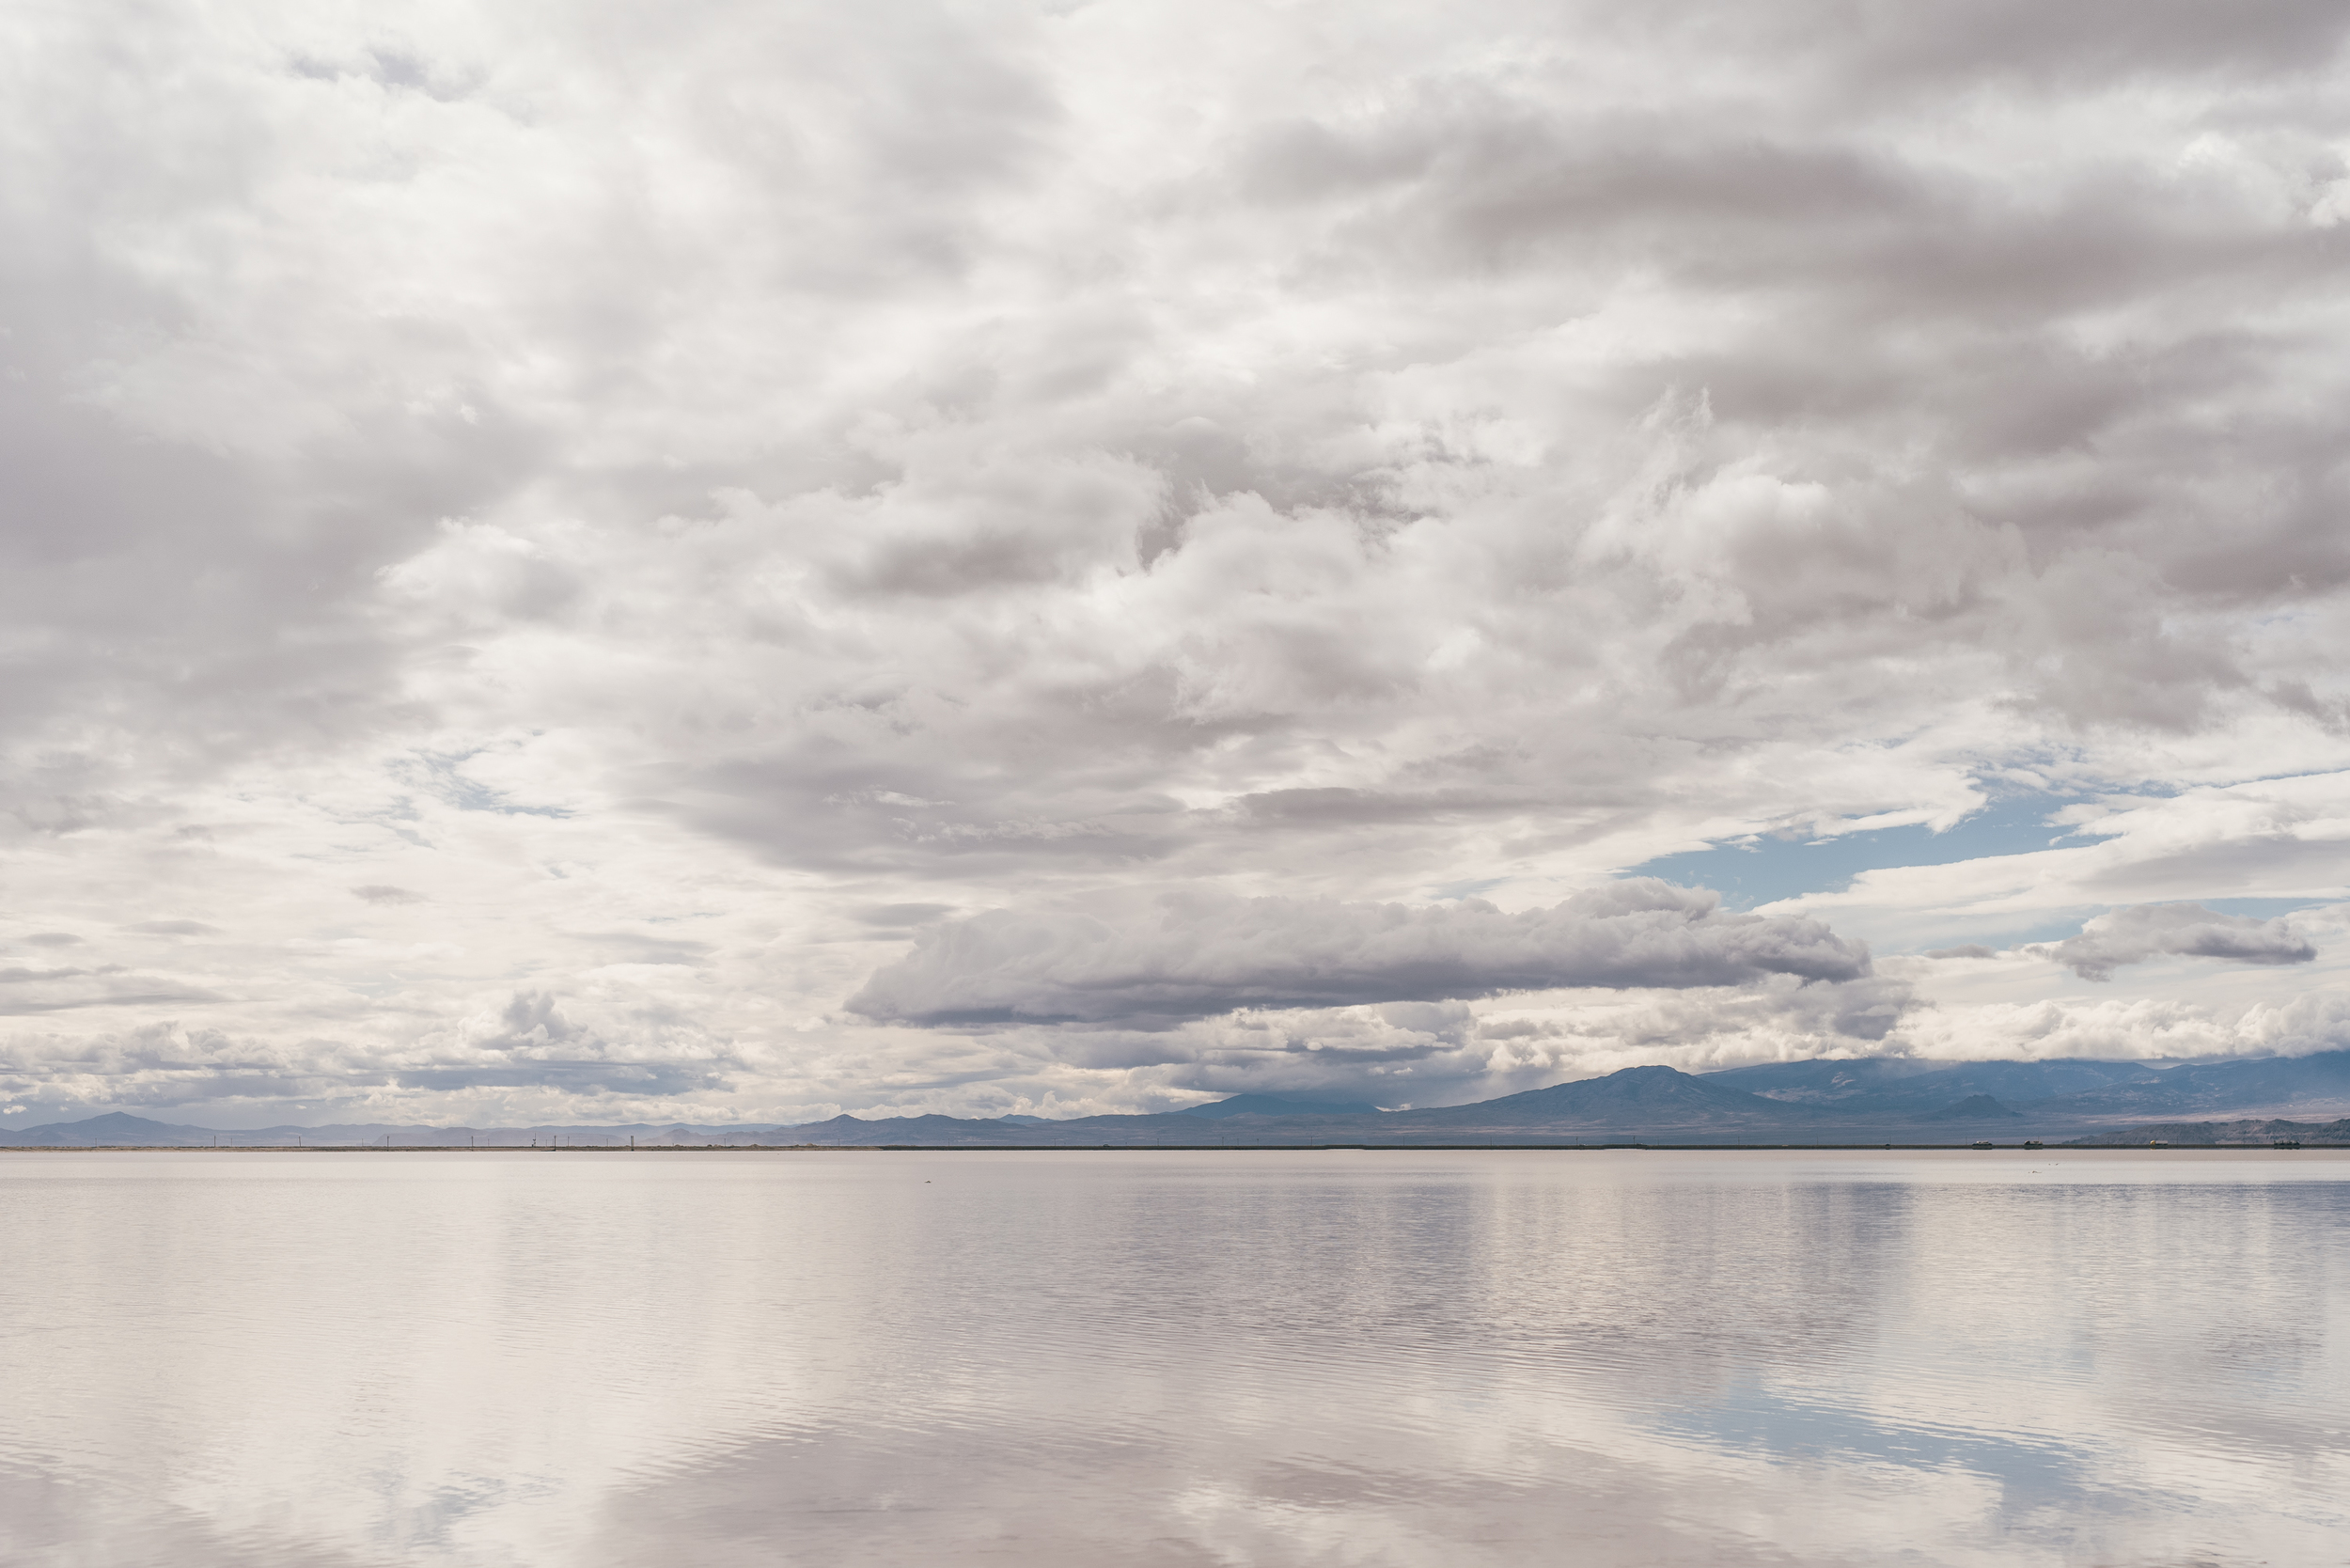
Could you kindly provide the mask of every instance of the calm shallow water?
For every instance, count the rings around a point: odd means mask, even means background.
[[[2057,1152],[1920,1155],[1614,1152],[385,1154],[27,1153],[0,1156],[0,1561],[41,1565],[672,1564],[2060,1564],[2350,1563],[2350,1159],[2340,1153]]]

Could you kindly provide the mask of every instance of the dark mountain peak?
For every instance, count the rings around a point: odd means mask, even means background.
[[[1665,1065],[1646,1065],[1621,1070],[1598,1078],[1571,1081],[1478,1104],[1404,1114],[1411,1121],[1449,1125],[1663,1126],[1716,1124],[1734,1118],[1768,1126],[1785,1119],[1794,1108],[1747,1091],[1715,1084]]]
[[[1700,1076],[1717,1085],[1747,1090],[1787,1103],[1825,1103],[1881,1089],[1898,1080],[1931,1072],[1936,1064],[1909,1058],[1815,1058],[1767,1063],[1707,1073]]]
[[[1761,1098],[1749,1092],[1707,1082],[1699,1077],[1659,1063],[1622,1069],[1598,1078],[1575,1081],[1505,1098],[1495,1105],[1527,1101],[1536,1096],[1637,1105],[1748,1105]]]
[[[1977,1093],[1929,1115],[1927,1121],[1966,1121],[1995,1118],[2015,1119],[2019,1114],[1988,1094]]]
[[[1172,1114],[1220,1120],[1236,1116],[1350,1116],[1380,1114],[1377,1106],[1363,1103],[1323,1100],[1300,1096],[1253,1092],[1232,1095],[1221,1101],[1190,1107]]]
[[[155,1146],[180,1146],[209,1142],[215,1137],[215,1129],[166,1123],[123,1112],[111,1112],[72,1122],[47,1123],[11,1133],[0,1131],[0,1141],[19,1146],[91,1147],[130,1145]]]

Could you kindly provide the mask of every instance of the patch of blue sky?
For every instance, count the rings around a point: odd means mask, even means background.
[[[1921,823],[1863,830],[1825,837],[1759,835],[1658,857],[1626,870],[1623,875],[1653,876],[1684,886],[1711,887],[1722,893],[1726,907],[1740,911],[1796,896],[1843,890],[1862,872],[1885,869],[1941,865],[2094,842],[2076,829],[2050,823],[2048,817],[2079,798],[2032,793],[1998,800],[1939,833]]]
[[[412,754],[415,761],[406,769],[412,776],[421,771],[423,787],[449,806],[463,811],[483,811],[508,815],[531,815],[565,820],[575,815],[569,808],[524,805],[514,802],[509,796],[460,772],[462,765],[487,748],[479,748],[449,756],[418,751]]]
[[[1710,1403],[1666,1410],[1654,1422],[1660,1432],[1719,1451],[1762,1453],[1784,1459],[1861,1460],[1931,1472],[1963,1469],[2002,1483],[2001,1512],[2018,1515],[2057,1499],[2078,1497],[2086,1470],[2084,1454],[2062,1440],[1925,1421],[1904,1422],[1865,1409],[1783,1395],[1744,1380]]]

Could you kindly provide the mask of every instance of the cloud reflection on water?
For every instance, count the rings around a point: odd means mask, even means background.
[[[974,1561],[1267,1564],[2312,1561],[2349,1523],[2342,1278],[2350,1158],[2299,1156],[1554,1154],[1513,1152],[445,1156],[25,1155],[0,1166],[0,1207],[22,1264],[0,1288],[0,1557],[36,1564],[566,1564]]]

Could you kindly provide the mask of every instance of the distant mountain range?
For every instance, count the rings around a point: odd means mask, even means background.
[[[2140,1146],[2152,1143],[2184,1146],[2264,1146],[2290,1140],[2307,1146],[2350,1146],[2350,1118],[2325,1123],[2306,1123],[2284,1120],[2248,1120],[2221,1122],[2158,1123],[2071,1140],[2068,1146]]]
[[[1249,1093],[1172,1113],[1077,1118],[838,1117],[811,1124],[741,1126],[679,1123],[484,1128],[348,1123],[229,1131],[118,1114],[0,1133],[0,1147],[404,1146],[486,1147],[737,1146],[1104,1147],[1504,1144],[1633,1141],[1700,1144],[1917,1144],[2001,1140],[2172,1141],[2350,1141],[2338,1128],[2282,1117],[2350,1118],[2350,1051],[2302,1057],[2168,1066],[2081,1060],[1935,1063],[1895,1058],[1791,1061],[1692,1075],[1666,1066],[1644,1066],[1470,1105],[1389,1112],[1360,1104]],[[2292,1131],[2250,1132],[2274,1123]]]
[[[646,1145],[750,1142],[749,1134],[770,1131],[731,1125],[639,1124],[594,1127],[573,1125],[490,1128],[420,1126],[409,1124],[280,1125],[257,1129],[225,1129],[166,1122],[118,1112],[70,1122],[45,1124],[16,1131],[0,1129],[0,1147],[37,1148],[358,1147],[467,1147],[469,1140],[481,1147],[625,1146],[632,1136]]]

